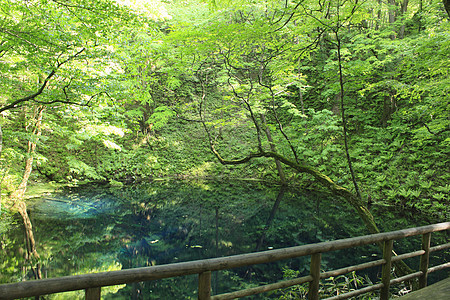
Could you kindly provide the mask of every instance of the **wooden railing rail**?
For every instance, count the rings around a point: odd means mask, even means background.
[[[100,299],[101,287],[174,277],[195,274],[199,274],[199,287],[198,296],[199,300],[208,299],[232,299],[309,282],[310,286],[308,294],[309,299],[319,299],[319,283],[320,279],[341,275],[350,272],[375,266],[382,265],[382,276],[381,283],[334,297],[329,299],[344,299],[375,290],[380,290],[380,299],[389,299],[389,286],[407,280],[419,277],[420,287],[426,286],[427,275],[431,272],[450,267],[450,262],[429,268],[429,253],[436,251],[450,248],[450,243],[430,247],[430,241],[431,233],[450,229],[450,221],[431,225],[389,232],[300,246],[265,251],[225,257],[163,265],[106,272],[20,282],[0,285],[0,299],[12,299],[57,293],[78,290],[86,290],[86,299]],[[310,275],[286,281],[220,295],[211,296],[211,272],[305,256],[311,256]],[[375,243],[384,243],[383,259],[322,273],[320,271],[321,253],[351,248]],[[420,255],[421,259],[419,271],[400,278],[390,279],[391,262]],[[417,235],[422,235],[422,249],[417,251],[396,256],[392,256],[392,245],[394,240]]]

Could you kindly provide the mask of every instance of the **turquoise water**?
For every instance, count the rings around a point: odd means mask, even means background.
[[[252,252],[259,246],[260,250],[272,249],[318,242],[367,234],[353,210],[338,200],[323,194],[307,191],[289,190],[285,192],[269,227],[267,224],[279,192],[279,187],[245,182],[224,183],[210,182],[155,182],[115,188],[104,186],[87,186],[69,189],[36,200],[29,210],[34,228],[44,276],[50,277],[163,264]],[[213,275],[213,289],[215,294],[246,287],[262,282],[267,283],[275,282],[293,270],[305,275],[309,268],[309,257],[294,260],[220,272]],[[196,299],[197,281],[196,275],[102,289],[105,299]],[[328,270],[380,257],[379,251],[374,245],[324,255],[322,269]],[[12,238],[10,251],[6,257],[10,265],[23,242],[21,228],[18,224],[10,233]],[[411,226],[421,225],[394,216],[383,220],[381,225],[388,230],[402,229]],[[29,277],[31,273],[18,269],[10,272],[10,282]],[[397,245],[400,250],[416,247],[419,240],[413,240]],[[81,298],[83,293],[72,293],[55,296],[64,299]],[[379,269],[361,275],[375,280],[379,275]],[[281,294],[273,295],[262,296],[279,298]],[[21,259],[15,258],[19,266]]]

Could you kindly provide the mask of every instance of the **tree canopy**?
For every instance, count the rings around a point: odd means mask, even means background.
[[[0,0],[0,168],[1,174],[0,233],[7,231],[17,210],[25,223],[28,258],[34,257],[33,265],[34,277],[40,278],[39,256],[24,196],[28,186],[46,183],[77,184],[97,182],[117,186],[159,178],[227,180],[241,178],[261,180],[283,186],[290,186],[328,193],[354,210],[369,232],[374,233],[385,225],[374,216],[390,213],[436,221],[447,220],[449,215],[450,93],[450,1],[396,0],[237,1],[163,0]],[[408,273],[406,266],[398,264],[397,269]]]
[[[40,0],[26,1],[0,0],[0,44],[1,182],[7,205],[2,210],[11,211],[17,190],[25,191],[27,181],[72,183],[99,181],[117,185],[159,177],[228,179],[246,177],[330,192],[343,199],[356,210],[371,232],[378,231],[372,212],[387,206],[406,214],[422,214],[438,220],[448,218],[450,126],[449,111],[450,30],[448,1],[397,0],[259,1],[186,1]]]

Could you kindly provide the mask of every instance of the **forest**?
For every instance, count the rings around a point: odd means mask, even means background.
[[[0,284],[29,277],[42,278],[40,265],[50,250],[38,243],[30,211],[36,198],[69,187],[98,185],[120,189],[165,180],[172,182],[194,182],[198,185],[244,181],[327,195],[354,212],[345,216],[363,228],[363,233],[377,233],[389,228],[382,219],[399,217],[428,224],[449,221],[450,166],[450,2],[433,0],[295,0],[289,1],[255,0],[0,0],[0,269],[9,271],[0,276]],[[24,238],[14,242],[10,232],[23,230]],[[25,252],[20,259],[11,254],[11,248]],[[272,226],[281,228],[287,224],[275,222]]]

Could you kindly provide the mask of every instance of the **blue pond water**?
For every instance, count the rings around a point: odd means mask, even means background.
[[[68,189],[36,200],[30,211],[43,268],[44,276],[49,277],[163,264],[252,252],[258,248],[262,250],[286,247],[367,234],[353,210],[339,200],[323,194],[306,191],[289,190],[285,192],[269,227],[267,224],[280,188],[245,182],[226,183],[204,182],[152,182],[154,183],[112,188],[101,186],[90,186]],[[291,273],[306,274],[309,268],[309,258],[302,258],[285,262],[275,263],[217,273],[213,277],[213,293],[224,292],[262,282],[267,283],[274,282]],[[177,278],[102,289],[104,299],[196,299],[197,280],[194,275]],[[380,252],[375,245],[323,255],[323,270],[341,267],[379,257]],[[381,225],[387,231],[419,225],[393,215],[382,220]],[[22,233],[18,225],[16,229],[10,233],[17,238],[9,254],[21,247]],[[397,245],[399,252],[417,246],[419,241],[413,240]],[[82,298],[82,293],[70,293],[52,297],[67,299]],[[359,275],[375,280],[379,275],[379,269]],[[279,298],[281,294],[261,296]],[[20,276],[27,277],[31,274],[22,272]]]
[[[93,200],[86,198],[81,198],[73,199],[62,196],[42,198],[37,205],[33,206],[33,210],[35,218],[44,219],[48,218],[51,219],[58,219],[62,218],[69,219],[75,219],[94,218],[98,215],[105,214],[110,214],[114,213],[114,209],[118,206],[113,200],[108,201],[108,199],[99,199]]]

